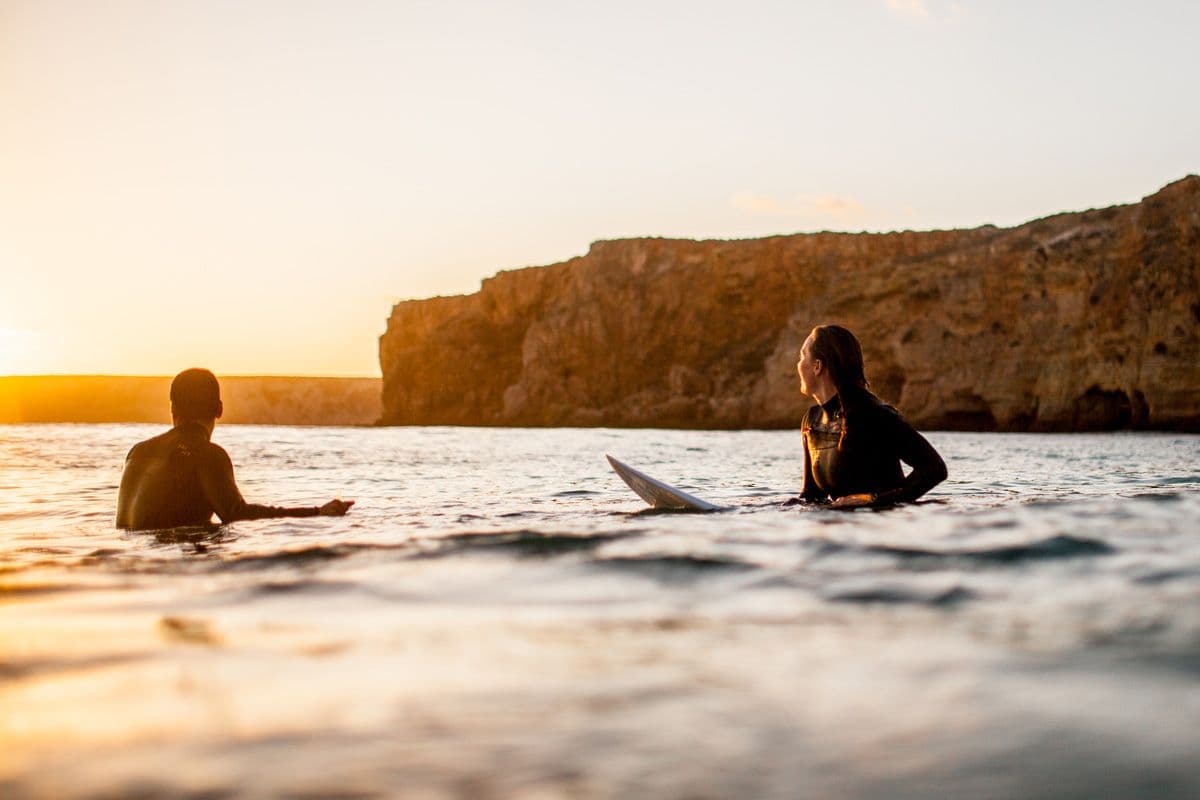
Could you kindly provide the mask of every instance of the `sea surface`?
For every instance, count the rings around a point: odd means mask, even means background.
[[[130,533],[112,527],[121,463],[130,445],[163,429],[141,425],[0,426],[0,797],[681,798],[1200,798],[1200,437],[1174,434],[1045,435],[930,433],[951,475],[920,504],[879,512],[779,508],[798,489],[802,454],[799,433],[556,429],[218,427],[214,440],[230,450],[247,500],[313,506],[336,495],[358,501],[347,518],[250,521],[209,529]],[[605,452],[731,510],[710,514],[652,512],[610,471]]]

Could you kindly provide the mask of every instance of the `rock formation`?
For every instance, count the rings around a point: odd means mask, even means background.
[[[872,387],[920,428],[986,430],[1091,430],[1125,428],[1200,428],[1200,177],[1189,176],[1132,205],[1057,215],[1012,228],[871,234],[821,233],[726,241],[639,239],[596,242],[586,255],[559,264],[498,273],[475,294],[401,302],[394,307],[379,348],[384,379],[382,422],[389,424],[771,428],[796,426],[809,401],[799,396],[794,365],[801,342],[815,323],[836,322],[855,330],[863,344]]]

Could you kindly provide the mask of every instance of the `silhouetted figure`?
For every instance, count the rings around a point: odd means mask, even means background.
[[[803,344],[797,366],[802,392],[818,402],[807,413],[802,429],[804,444],[804,478],[800,497],[789,503],[832,501],[833,508],[877,507],[915,500],[948,477],[945,463],[931,444],[902,418],[897,410],[883,402],[868,389],[860,343],[848,329],[834,325],[816,326]],[[910,474],[905,477],[900,461],[913,466]]]
[[[223,412],[218,381],[209,370],[188,369],[175,376],[170,389],[173,429],[135,445],[127,456],[119,492],[116,523],[119,528],[140,530],[209,524],[214,513],[225,523],[241,520],[281,517],[343,516],[355,502],[335,499],[319,507],[276,507],[246,503],[236,485],[232,463],[225,450],[210,441],[216,420]]]

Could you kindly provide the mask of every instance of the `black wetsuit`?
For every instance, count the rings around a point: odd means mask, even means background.
[[[814,405],[807,414],[802,430],[805,448],[804,478],[801,499],[816,501],[863,493],[874,495],[876,506],[915,500],[947,477],[945,463],[930,443],[907,423],[894,408],[885,404],[873,395],[867,393],[852,406],[844,440],[841,435],[847,418],[837,395],[823,405]],[[914,468],[906,478],[901,466],[901,460]]]

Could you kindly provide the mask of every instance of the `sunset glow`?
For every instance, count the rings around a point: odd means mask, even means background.
[[[378,375],[377,342],[395,300],[467,292],[497,270],[555,262],[583,253],[594,240],[636,236],[723,238],[823,230],[885,230],[1015,224],[1055,212],[1134,201],[1200,167],[1200,110],[1189,98],[1200,79],[1190,33],[1200,28],[1200,6],[1157,3],[1153,15],[1132,4],[1059,3],[1049,7],[931,0],[860,0],[836,4],[618,3],[583,7],[531,0],[514,4],[294,3],[6,2],[0,9],[0,325],[0,373],[170,373],[197,363],[223,374]]]
[[[0,375],[9,374],[19,374],[26,371],[35,370],[40,361],[41,354],[37,344],[37,337],[28,331],[0,327]]]

